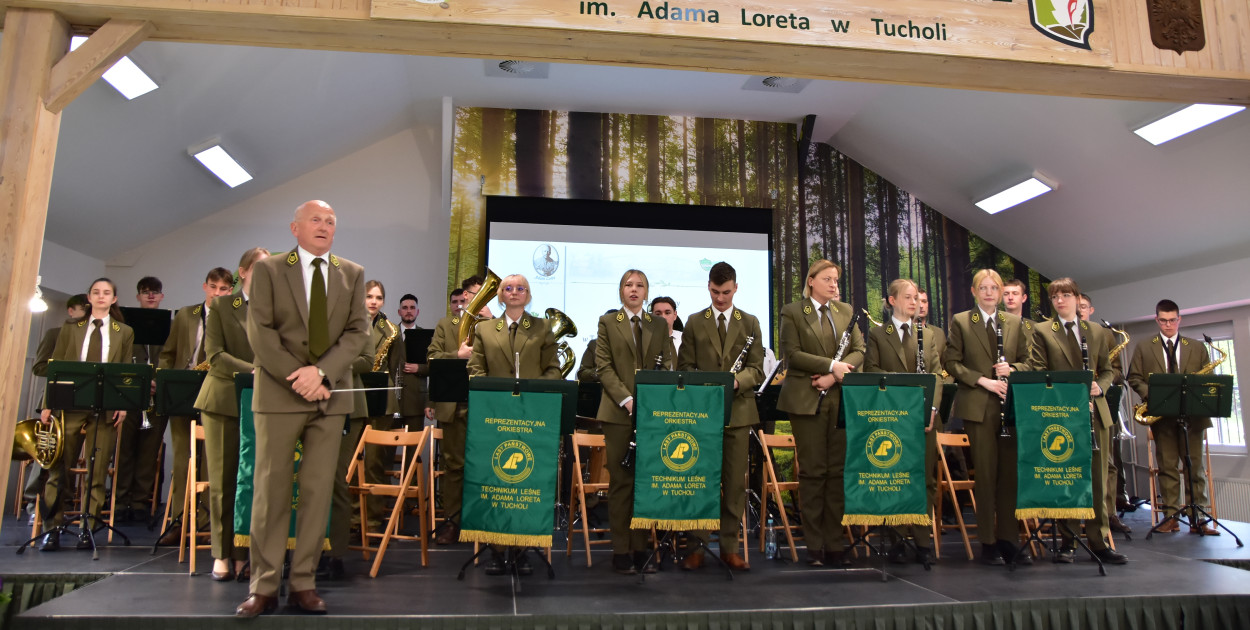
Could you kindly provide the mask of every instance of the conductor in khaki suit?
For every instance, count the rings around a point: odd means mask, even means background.
[[[981,562],[991,565],[1005,565],[1004,554],[1014,556],[1020,528],[1015,517],[1017,485],[1017,444],[1014,438],[1000,439],[1002,405],[1007,393],[1006,377],[1014,370],[1029,370],[1029,349],[1033,327],[1031,323],[998,309],[1003,289],[1002,277],[993,269],[982,269],[974,275],[971,290],[977,302],[976,308],[953,315],[942,364],[958,385],[950,416],[964,419],[971,447],[972,467],[976,471],[975,500],[978,538],[982,544]],[[1003,346],[1001,355],[998,350],[998,331],[1002,332]],[[1026,554],[1016,562],[1030,564],[1031,558]]]
[[[789,364],[777,407],[790,415],[800,469],[799,488],[800,505],[810,566],[844,566],[850,563],[844,554],[843,526],[844,496],[843,478],[846,448],[846,431],[836,426],[841,397],[840,380],[864,362],[865,344],[858,327],[850,327],[853,307],[837,300],[840,268],[829,260],[813,262],[808,271],[802,299],[784,306],[781,311],[780,335],[782,354]],[[846,351],[839,360],[833,360],[841,339],[849,328],[851,334]],[[820,391],[829,392],[822,399]]]
[[[1166,299],[1157,303],[1155,320],[1159,329],[1159,334],[1138,343],[1132,356],[1127,379],[1129,385],[1144,402],[1149,399],[1149,375],[1153,373],[1195,374],[1210,361],[1208,351],[1199,341],[1178,335],[1181,319],[1178,306],[1174,301]],[[1182,507],[1180,469],[1184,443],[1181,437],[1181,428],[1176,417],[1163,417],[1151,425],[1159,464],[1159,480],[1162,502],[1159,507],[1161,513],[1170,517],[1159,525],[1157,531],[1161,533],[1173,533],[1180,529],[1178,508]],[[1205,431],[1212,426],[1210,418],[1196,417],[1189,419],[1187,432],[1190,458],[1194,470],[1188,471],[1194,494],[1188,501],[1210,509],[1210,503],[1204,468],[1203,448]],[[1219,535],[1219,530],[1206,524],[1191,523],[1190,534]]]
[[[753,392],[763,381],[764,341],[757,318],[734,307],[733,298],[737,290],[736,269],[724,262],[717,262],[709,271],[709,291],[712,302],[711,306],[690,316],[686,322],[678,358],[678,369],[684,371],[693,370],[727,372],[731,370],[747,343],[748,336],[753,339],[734,382],[735,389],[729,426],[724,429],[722,457],[720,540],[721,559],[733,570],[749,571],[749,565],[739,552],[738,530],[746,504],[745,494],[748,444],[751,427],[760,422]],[[686,557],[682,569],[694,569],[701,566],[703,558],[701,551]],[[706,544],[709,532],[697,532]]]
[[[628,575],[641,571],[654,572],[655,564],[647,565],[647,531],[630,528],[634,498],[634,471],[621,466],[633,436],[635,373],[639,370],[663,369],[671,366],[673,353],[666,322],[644,311],[650,282],[641,270],[630,269],[622,276],[618,289],[623,307],[599,317],[594,360],[595,370],[604,389],[596,416],[603,424],[606,448],[606,464],[609,475],[609,524],[613,549],[613,568],[618,573]]]
[[[256,439],[255,485],[251,526],[251,595],[236,609],[236,617],[253,617],[276,609],[291,509],[293,462],[296,442],[302,439],[304,449],[300,480],[300,507],[297,518],[295,546],[291,561],[289,606],[309,613],[324,614],[327,607],[316,591],[314,573],[328,521],[335,466],[345,414],[352,412],[352,396],[331,394],[334,390],[351,388],[351,363],[361,352],[369,336],[364,297],[363,267],[330,253],[336,229],[335,211],[323,201],[310,201],[300,205],[289,228],[299,244],[296,250],[260,261],[253,268],[247,332],[254,354],[255,376],[253,405]]]

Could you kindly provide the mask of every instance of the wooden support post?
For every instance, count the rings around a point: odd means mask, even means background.
[[[18,409],[31,319],[28,302],[34,291],[41,252],[61,113],[48,111],[44,100],[52,67],[68,50],[70,31],[66,22],[52,11],[10,8],[5,17],[3,41],[0,45],[0,145],[0,287],[0,322],[0,446],[6,455],[0,469],[0,496],[7,489],[10,466],[7,455],[13,442],[15,424],[23,410]]]

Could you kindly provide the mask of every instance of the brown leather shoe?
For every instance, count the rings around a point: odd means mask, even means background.
[[[236,608],[235,616],[241,618],[253,618],[263,614],[271,613],[277,609],[277,598],[273,596],[268,596],[252,593],[248,597],[245,601]]]
[[[1160,524],[1155,531],[1159,533],[1174,533],[1180,530],[1180,524],[1175,518]]]
[[[681,563],[681,570],[695,570],[701,568],[703,564],[703,554],[701,550],[687,556]]]
[[[1215,528],[1205,525],[1200,526],[1190,526],[1190,534],[1200,534],[1206,536],[1219,536],[1220,532]]]
[[[750,566],[746,560],[738,553],[734,552],[721,553],[721,560],[733,571],[741,571],[745,572],[750,570]]]
[[[435,538],[436,545],[449,545],[459,542],[460,527],[454,523],[444,523],[444,526]]]
[[[175,546],[179,545],[180,539],[180,528],[176,527],[172,527],[159,539],[157,544],[160,546]]]
[[[320,598],[315,589],[300,591],[292,591],[289,596],[287,604],[288,608],[298,609],[303,612],[313,614],[326,614],[327,610],[325,602]]]

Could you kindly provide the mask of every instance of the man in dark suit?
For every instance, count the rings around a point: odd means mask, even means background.
[[[236,609],[236,617],[253,617],[276,609],[291,509],[293,460],[297,440],[304,446],[300,475],[300,507],[297,518],[295,547],[291,558],[289,607],[324,615],[327,607],[315,590],[315,570],[325,534],[333,486],[333,477],[345,415],[351,413],[354,399],[349,395],[332,395],[332,391],[351,388],[351,362],[359,356],[369,336],[363,267],[329,253],[337,225],[334,210],[323,201],[310,201],[300,205],[290,226],[299,246],[285,256],[273,256],[254,265],[247,328],[256,366],[253,404],[256,436],[255,494],[253,498],[251,532],[252,573],[249,598]]]
[[[734,307],[733,298],[737,290],[736,271],[728,263],[718,262],[710,269],[708,287],[712,302],[711,306],[690,316],[686,322],[678,360],[678,370],[730,371],[750,336],[754,339],[733,382],[735,389],[729,426],[724,429],[722,456],[720,546],[722,560],[733,570],[748,571],[750,566],[739,553],[738,533],[746,502],[745,491],[745,478],[750,429],[760,422],[753,392],[763,382],[764,341],[757,318]],[[701,552],[687,556],[682,568],[694,569],[702,564]],[[706,543],[710,534],[704,531],[696,533]]]
[[[1168,373],[1191,374],[1197,372],[1210,361],[1208,352],[1201,342],[1178,335],[1181,322],[1178,304],[1166,299],[1157,303],[1155,320],[1159,329],[1159,334],[1137,344],[1130,363],[1128,382],[1144,402],[1149,398],[1148,376],[1153,373]],[[1159,467],[1159,484],[1162,503],[1159,507],[1161,513],[1173,517],[1161,524],[1157,531],[1167,533],[1178,531],[1180,514],[1173,512],[1182,506],[1180,473],[1182,440],[1180,426],[1176,417],[1164,417],[1153,423],[1152,428]],[[1192,483],[1194,497],[1187,497],[1190,502],[1209,508],[1210,503],[1204,468],[1203,445],[1205,431],[1213,425],[1209,417],[1189,418],[1187,429],[1189,457],[1193,469],[1186,471]],[[1220,535],[1217,528],[1191,523],[1190,533],[1201,533],[1205,535]]]

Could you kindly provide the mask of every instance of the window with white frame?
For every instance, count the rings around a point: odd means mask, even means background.
[[[1226,418],[1212,418],[1212,427],[1207,432],[1208,443],[1212,446],[1239,447],[1246,447],[1245,434],[1239,388],[1236,376],[1236,363],[1233,340],[1231,336],[1221,339],[1213,339],[1213,347],[1225,353],[1227,359],[1214,368],[1213,374],[1233,376],[1232,415]],[[1219,352],[1211,352],[1215,355]],[[1215,356],[1211,360],[1216,360]]]

